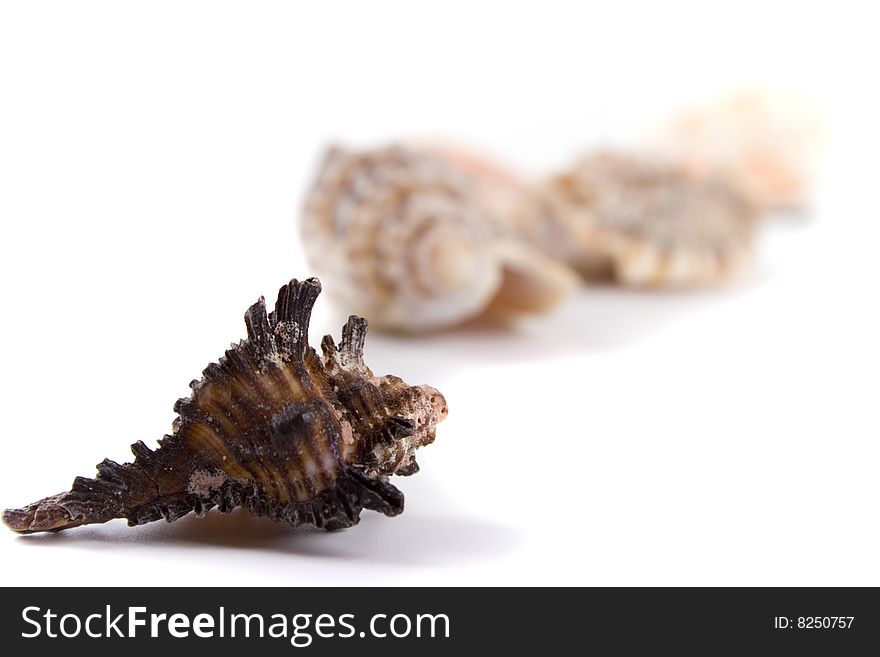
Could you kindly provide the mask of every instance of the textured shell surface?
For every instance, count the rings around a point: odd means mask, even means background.
[[[387,481],[390,475],[409,475],[419,470],[413,452],[434,441],[436,426],[448,413],[444,396],[429,385],[409,386],[396,376],[375,377],[362,359],[367,322],[353,315],[345,325],[338,347],[329,335],[323,338],[321,356],[307,344],[311,309],[322,287],[315,278],[300,282],[295,280],[280,289],[274,310],[268,314],[262,297],[245,315],[248,338],[232,346],[219,361],[206,367],[200,380],[191,382],[192,395],[177,402],[173,433],[164,437],[155,451],[139,441],[132,445],[133,463],[100,462],[96,478],[76,477],[70,491],[42,499],[23,508],[5,510],[3,520],[13,530],[24,533],[59,530],[124,517],[134,526],[163,518],[170,521],[192,512],[202,515],[214,506],[225,512],[241,505],[251,513],[292,524],[337,529],[355,525],[364,507],[392,516],[403,512],[403,494]]]
[[[556,304],[573,289],[577,281],[569,270],[537,250],[518,243],[497,218],[477,178],[465,167],[457,166],[452,159],[430,150],[399,146],[357,152],[338,147],[329,148],[305,203],[301,228],[306,255],[329,291],[346,307],[366,317],[375,326],[404,331],[424,331],[457,324],[493,309],[514,313],[542,311]]]
[[[639,287],[684,286],[712,283],[732,275],[747,259],[754,234],[756,209],[738,189],[721,179],[705,176],[695,176],[667,160],[621,152],[606,151],[587,156],[568,170],[541,183],[522,201],[513,221],[522,236],[554,256],[566,261],[588,278],[612,278],[622,284]]]

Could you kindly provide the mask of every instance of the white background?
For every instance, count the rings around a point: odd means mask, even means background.
[[[407,497],[407,512],[391,520],[365,511],[361,526],[335,534],[296,531],[238,513],[128,529],[123,521],[51,535],[0,534],[2,584],[316,584],[880,585],[878,371],[878,165],[877,18],[869,3],[477,2],[226,3],[212,2],[3,3],[0,13],[0,284],[2,288],[2,506],[18,506],[67,488],[75,475],[92,475],[99,459],[129,460],[128,445],[140,438],[151,444],[171,427],[173,403],[207,364],[245,333],[241,314],[261,293],[271,297],[288,278],[309,276],[297,244],[296,215],[321,147],[330,138],[369,146],[400,136],[449,137],[487,149],[534,173],[564,165],[577,151],[636,132],[681,105],[750,83],[804,89],[824,109],[832,132],[824,169],[809,216],[778,219],[767,225],[755,268],[744,280],[723,290],[684,294],[645,294],[586,288],[556,313],[504,329],[469,330],[412,340],[369,335],[366,359],[375,371],[433,384],[446,394],[452,412],[433,445],[420,452],[421,474],[398,482]],[[345,312],[320,298],[311,337],[338,331]]]

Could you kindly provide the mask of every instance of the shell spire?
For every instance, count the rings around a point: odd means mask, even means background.
[[[392,516],[403,511],[403,494],[387,481],[390,474],[408,475],[418,470],[413,451],[435,439],[435,425],[447,415],[445,398],[430,386],[411,387],[395,376],[375,378],[362,360],[367,322],[353,315],[345,325],[339,349],[329,335],[323,338],[323,358],[308,345],[309,318],[322,285],[315,277],[301,282],[294,280],[280,289],[273,312],[267,313],[263,297],[244,314],[248,338],[234,345],[193,384],[191,397],[178,400],[172,434],[164,437],[155,451],[140,441],[133,444],[134,462],[123,464],[104,459],[95,478],[76,477],[70,490],[3,513],[3,520],[12,530],[23,533],[60,530],[124,517],[133,526],[164,518],[170,522],[193,511],[201,516],[214,506],[225,513],[240,505],[251,513],[296,525],[308,524],[332,530],[355,525],[364,507]]]

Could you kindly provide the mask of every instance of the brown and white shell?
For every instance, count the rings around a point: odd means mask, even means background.
[[[400,146],[357,152],[338,147],[328,149],[315,182],[305,202],[301,229],[306,256],[333,296],[346,307],[366,317],[375,326],[404,331],[425,331],[454,325],[487,313],[541,312],[553,307],[575,287],[578,280],[568,268],[511,236],[486,199],[486,189],[467,167],[457,166],[453,159],[432,151]]]
[[[273,311],[268,314],[262,297],[245,315],[248,338],[231,347],[219,361],[206,367],[200,380],[191,382],[192,396],[177,401],[173,433],[164,437],[155,451],[139,441],[132,445],[135,461],[123,465],[104,459],[94,479],[76,477],[70,490],[3,513],[3,520],[12,530],[23,533],[53,531],[125,517],[132,526],[164,518],[170,522],[193,511],[201,516],[214,506],[224,513],[240,505],[251,513],[296,525],[306,524],[336,530],[356,524],[364,507],[392,516],[403,511],[403,494],[387,481],[390,475],[408,475],[418,471],[414,450],[434,441],[436,424],[447,415],[446,401],[438,391],[426,385],[411,387],[395,376],[375,377],[362,359],[367,322],[353,315],[345,325],[338,348],[329,335],[322,342],[323,357],[308,345],[308,327],[312,307],[321,288],[317,279],[294,281],[281,288]]]
[[[537,185],[511,213],[512,222],[523,239],[544,249],[547,253],[568,263],[589,279],[609,278],[623,285],[638,287],[692,286],[718,282],[736,272],[747,259],[753,239],[756,210],[738,189],[721,179],[691,175],[682,168],[660,159],[620,152],[601,152],[586,157],[568,170]]]

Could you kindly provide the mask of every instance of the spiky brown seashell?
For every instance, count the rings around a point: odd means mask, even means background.
[[[603,152],[586,157],[569,170],[546,181],[525,197],[511,215],[517,230],[524,238],[570,264],[589,278],[611,277],[621,284],[640,287],[683,286],[711,283],[730,276],[747,258],[751,247],[757,209],[734,187],[719,179],[691,175],[681,168],[664,160],[615,152]]]
[[[245,315],[248,338],[227,350],[224,357],[204,370],[202,380],[191,382],[192,396],[177,401],[173,434],[159,441],[160,447],[155,452],[139,441],[132,446],[135,462],[121,465],[107,459],[98,465],[96,479],[76,478],[70,491],[3,513],[3,521],[13,530],[24,533],[58,530],[125,517],[132,526],[164,518],[170,522],[194,510],[199,516],[215,506],[225,512],[239,505],[256,514],[295,525],[310,524],[332,530],[357,524],[363,507],[394,516],[403,511],[403,494],[386,480],[389,475],[410,475],[418,470],[413,451],[435,439],[435,425],[447,415],[444,396],[430,386],[411,387],[395,376],[375,377],[362,360],[366,321],[353,315],[343,329],[341,344],[337,347],[330,336],[323,337],[321,358],[307,343],[311,309],[322,287],[315,278],[299,282],[294,280],[280,289],[275,308],[268,316],[262,297]]]
[[[328,150],[304,207],[302,226],[303,245],[309,261],[341,304],[368,318],[373,326],[406,331],[423,331],[454,325],[489,311],[508,313],[543,311],[555,305],[574,289],[577,280],[568,268],[504,232],[504,227],[482,194],[482,188],[470,171],[434,151],[395,146],[360,152],[337,147]]]

